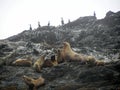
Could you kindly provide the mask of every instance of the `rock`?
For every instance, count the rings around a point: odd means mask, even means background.
[[[120,73],[120,61],[117,61],[115,65],[112,67],[116,68],[114,69]]]
[[[91,70],[86,70],[80,73],[80,74],[76,80],[78,82],[86,83],[87,81],[87,83],[90,82],[96,82],[104,80],[111,81],[115,79],[115,77],[118,77],[119,73],[112,70],[108,68],[102,67],[93,67],[95,68],[91,68]]]
[[[6,59],[0,58],[0,67],[4,65],[6,61],[4,60]]]
[[[27,90],[26,86],[21,78],[24,75],[30,76],[36,78],[38,78],[41,74],[45,79],[47,84],[37,89],[40,90],[115,90],[120,89],[120,64],[118,54],[120,51],[120,18],[120,11],[115,13],[110,11],[106,14],[105,18],[97,20],[95,16],[89,16],[81,17],[76,20],[63,25],[63,26],[56,27],[52,26],[45,26],[38,28],[34,30],[26,30],[19,34],[8,38],[5,40],[0,40],[0,90],[6,90],[10,89],[17,90]],[[108,63],[103,66],[99,66],[89,65],[88,64],[82,65],[78,62],[65,62],[53,67],[47,67],[42,69],[41,73],[36,73],[32,67],[15,66],[12,66],[11,63],[12,62],[19,58],[25,58],[31,56],[33,60],[33,62],[41,55],[46,54],[48,59],[51,55],[56,54],[53,49],[57,49],[61,47],[61,46],[64,41],[68,41],[76,52],[81,53],[87,55],[91,55],[95,56],[95,58],[102,60],[103,60]]]
[[[63,26],[56,27],[52,26],[48,27],[49,26],[44,26],[31,31],[32,30],[26,30],[19,34],[8,38],[6,39],[8,40],[16,42],[21,41],[27,42],[25,47],[28,49],[29,49],[29,52],[26,52],[25,54],[33,52],[33,54],[34,54],[38,55],[40,52],[38,48],[36,49],[34,44],[32,43],[44,43],[43,47],[40,48],[45,49],[50,49],[60,44],[64,41],[69,41],[74,47],[78,47],[81,49],[87,47],[92,50],[96,49],[93,47],[97,47],[96,50],[97,51],[101,52],[101,50],[104,55],[106,55],[104,54],[111,53],[103,57],[109,56],[109,59],[111,59],[111,57],[110,55],[114,52],[110,52],[115,49],[118,51],[115,53],[119,52],[120,39],[119,34],[120,36],[120,16],[120,12],[116,12],[109,11],[108,13],[107,11],[105,18],[101,19],[96,19],[96,17],[94,16],[89,16],[81,17],[71,22],[66,24]],[[0,52],[2,56],[4,53]],[[32,49],[30,50],[30,46]],[[77,44],[75,43],[78,42]],[[32,38],[31,36],[32,34]]]
[[[111,11],[108,11],[106,14],[106,18],[111,17],[115,15],[115,13]]]
[[[6,56],[5,55],[13,50],[13,49],[8,46],[8,44],[4,43],[0,43],[0,57]]]
[[[44,79],[45,77],[46,83],[47,84],[43,86],[38,89],[38,90],[42,89],[43,90],[50,90],[48,89],[57,90],[79,90],[88,89],[98,90],[99,88],[103,88],[103,90],[104,90],[105,86],[108,90],[111,88],[115,88],[117,86],[114,86],[119,84],[120,84],[119,80],[120,80],[119,74],[120,76],[120,74],[117,69],[114,69],[117,67],[117,63],[108,64],[104,66],[96,66],[82,65],[81,66],[79,62],[64,62],[66,63],[62,63],[57,66],[49,68],[43,68],[41,73],[34,72],[34,70],[33,69],[29,67],[25,67],[3,66],[0,71],[1,71],[2,74],[0,76],[1,80],[1,84],[0,88],[5,88],[9,86],[7,85],[13,85],[18,88],[22,90],[22,88],[26,88],[26,86],[27,85],[23,84],[23,81],[21,77],[24,75],[26,75],[37,78],[41,75],[42,75]],[[107,86],[109,86],[111,87],[107,87],[106,87]],[[114,85],[112,86],[109,85]]]
[[[14,86],[10,86],[0,89],[1,90],[16,90],[18,89]]]

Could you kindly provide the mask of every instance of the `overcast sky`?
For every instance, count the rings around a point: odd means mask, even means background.
[[[53,25],[57,26],[60,25],[61,18],[62,16],[64,20],[66,24],[67,23],[69,18],[72,21],[80,17],[85,16],[93,15],[94,10],[95,11],[98,19],[106,17],[105,16],[106,12],[107,12],[110,10],[115,12],[120,11],[120,0],[0,0],[0,39],[3,39],[13,35],[15,35],[23,31],[24,30],[28,30],[29,28],[29,24],[31,24],[33,29],[36,28],[37,28],[37,22],[40,21],[41,26],[47,25],[48,21],[50,21],[50,24]]]

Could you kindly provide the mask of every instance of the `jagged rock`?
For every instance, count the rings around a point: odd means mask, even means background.
[[[86,83],[93,82],[103,81],[106,80],[111,81],[115,79],[115,76],[116,78],[119,74],[119,73],[112,70],[108,68],[102,67],[93,67],[95,68],[91,68],[91,70],[87,70],[80,73],[80,74],[76,80],[78,82]]]
[[[39,43],[43,43],[44,41],[50,46],[47,46],[49,49],[54,47],[56,44],[58,45],[62,43],[64,41],[68,41],[72,44],[70,45],[74,45],[74,47],[85,48],[83,47],[88,47],[93,49],[95,46],[97,51],[104,51],[103,53],[105,54],[109,52],[114,49],[117,49],[117,52],[119,52],[118,50],[120,47],[119,48],[120,42],[120,36],[119,38],[120,32],[120,12],[117,12],[115,13],[111,11],[110,11],[106,14],[105,18],[101,19],[96,19],[96,17],[94,16],[87,16],[78,18],[78,19],[66,24],[63,26],[58,27],[50,26],[51,27],[45,26],[41,27],[31,31],[32,30],[26,30],[19,34],[8,38],[7,40],[14,41],[21,41]],[[110,54],[106,55],[109,56]],[[111,57],[110,55],[109,59]],[[44,48],[46,48],[45,46]],[[106,53],[105,51],[106,49]]]
[[[111,11],[110,11],[106,13],[106,18],[111,17],[115,15],[115,13]]]
[[[2,57],[6,55],[7,53],[12,51],[13,49],[8,46],[9,45],[5,43],[1,43],[3,44],[0,44],[0,57]]]
[[[62,63],[57,66],[49,68],[43,68],[42,73],[38,74],[40,73],[35,72],[32,68],[28,67],[24,67],[4,66],[1,68],[0,69],[1,73],[0,76],[1,81],[0,82],[1,83],[0,87],[1,89],[9,86],[10,85],[15,87],[19,90],[25,88],[26,88],[26,86],[23,82],[21,77],[24,75],[27,75],[32,77],[36,77],[36,78],[40,76],[41,75],[45,78],[46,82],[46,85],[39,88],[38,90],[42,89],[43,90],[50,90],[48,89],[57,90],[81,90],[84,88],[89,88],[99,90],[97,89],[106,87],[106,90],[108,89],[108,90],[112,88],[116,89],[116,85],[120,84],[120,76],[119,78],[120,72],[118,72],[119,70],[118,65],[119,64],[115,63],[108,64],[104,66],[96,66],[82,65],[81,66],[79,62],[64,62],[66,63]],[[112,85],[111,87],[107,87],[105,86],[109,86]],[[103,88],[102,90],[104,90]]]
[[[116,13],[110,11],[106,14],[105,18],[98,20],[97,20],[95,16],[91,16],[81,17],[74,21],[63,25],[63,26],[56,27],[52,26],[46,26],[40,27],[34,30],[26,30],[19,34],[11,37],[5,40],[0,41],[0,90],[6,90],[10,89],[17,90],[27,90],[27,88],[21,77],[24,75],[30,76],[34,78],[38,78],[41,74],[46,80],[46,85],[42,87],[41,87],[37,90],[113,90],[117,89],[119,90],[120,86],[119,87],[120,81],[120,66],[119,57],[117,56],[120,51],[120,17],[120,12],[116,12]],[[88,55],[92,55],[96,57],[98,59],[102,59],[109,62],[108,64],[105,64],[105,66],[84,65],[80,65],[80,63],[78,62],[65,62],[53,67],[43,67],[41,73],[36,73],[32,67],[24,67],[12,66],[11,63],[17,59],[20,58],[24,58],[28,56],[32,56],[33,60],[33,62],[41,55],[46,54],[46,58],[48,58],[55,53],[53,49],[57,49],[61,47],[61,46],[64,41],[67,41],[71,43],[72,49],[73,49],[78,52],[81,53]]]

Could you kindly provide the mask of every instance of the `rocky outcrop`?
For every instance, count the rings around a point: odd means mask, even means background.
[[[48,68],[43,68],[41,73],[34,72],[34,71],[32,68],[28,67],[18,67],[8,66],[4,66],[1,68],[0,69],[0,89],[3,90],[4,90],[4,88],[9,88],[12,86],[13,88],[17,88],[14,90],[27,90],[27,87],[24,82],[23,84],[22,76],[25,75],[35,78],[37,78],[42,75],[45,79],[45,85],[40,87],[38,90],[51,90],[49,89],[56,90],[100,90],[98,89],[104,90],[117,89],[119,90],[120,86],[119,87],[120,81],[120,74],[119,70],[120,68],[118,67],[119,62],[111,63],[113,64],[108,64],[104,66],[94,66],[84,65],[80,65],[80,63],[76,62],[67,62],[65,63],[59,64],[59,65],[54,67]],[[5,89],[7,90],[9,90],[10,89]]]
[[[95,16],[91,16],[81,17],[74,21],[63,25],[63,26],[56,27],[52,26],[46,26],[40,27],[34,30],[26,30],[19,34],[8,38],[8,39],[0,41],[0,90],[27,90],[28,88],[24,82],[23,83],[22,76],[24,75],[29,76],[33,78],[37,78],[41,76],[46,79],[45,80],[45,85],[40,87],[38,90],[119,90],[120,88],[120,61],[119,63],[120,55],[120,46],[119,48],[120,42],[120,12],[116,12],[116,13],[110,11],[106,14],[105,18],[98,20]],[[34,72],[36,71],[32,68],[34,67],[14,66],[13,67],[12,62],[19,58],[23,58],[32,57],[32,61],[34,64],[35,60],[37,60],[40,55],[47,54],[46,58],[50,58],[51,55],[56,54],[55,49],[57,49],[61,46],[64,41],[68,41],[71,45],[73,50],[79,53],[79,52],[86,55],[91,55],[95,56],[96,59],[103,60],[108,63],[103,66],[97,66],[88,64],[82,65],[78,62],[66,62],[62,63],[57,66],[49,67],[43,67],[43,68],[40,73]]]
[[[72,22],[70,22],[62,26],[57,27],[51,26],[46,26],[40,27],[36,29],[31,31],[32,30],[26,30],[19,34],[8,38],[8,40],[13,41],[21,41],[21,40],[26,42],[30,41],[36,43],[41,43],[45,41],[47,43],[54,46],[54,45],[58,44],[57,45],[61,43],[59,42],[67,41],[71,43],[74,47],[85,48],[85,47],[89,47],[93,49],[95,48],[100,51],[102,50],[106,50],[106,54],[107,52],[111,52],[109,51],[115,49],[120,49],[119,47],[120,43],[120,12],[117,12],[115,13],[111,11],[110,11],[106,14],[105,18],[101,19],[96,19],[96,17],[94,16],[89,16],[81,17],[76,20]],[[115,52],[119,52],[120,51],[116,50]],[[77,44],[75,43],[78,42]],[[111,50],[108,50],[109,49]]]
[[[6,52],[9,53],[4,56],[1,56],[1,59],[2,57],[4,63],[1,64],[0,69],[0,90],[27,90],[28,88],[28,87],[24,82],[22,79],[23,74],[24,75],[29,76],[35,78],[39,78],[37,77],[42,76],[44,79],[45,77],[45,85],[37,89],[40,90],[51,90],[49,89],[56,90],[91,90],[97,90],[101,89],[102,90],[119,89],[120,79],[120,63],[119,61],[115,62],[110,62],[112,63],[105,64],[105,66],[96,66],[88,64],[84,65],[82,65],[78,62],[66,62],[62,63],[57,66],[51,67],[43,67],[43,68],[40,73],[35,72],[35,70],[31,67],[17,66],[13,66],[12,63],[14,61],[18,58],[23,58],[28,56],[32,56],[33,60],[33,62],[41,55],[45,53],[46,53],[48,58],[54,53],[54,50],[48,49],[49,45],[44,44],[40,43],[41,44],[36,44],[32,42],[22,42],[24,41],[16,42],[12,42],[8,41],[4,43],[9,47],[5,47],[8,48],[12,48],[12,51]],[[91,52],[88,48],[80,50],[81,51],[87,54],[91,53]],[[98,55],[102,55],[102,54],[95,52],[93,52],[93,54]],[[79,50],[80,49],[72,48],[76,51],[79,52]],[[34,50],[35,48],[36,52]]]

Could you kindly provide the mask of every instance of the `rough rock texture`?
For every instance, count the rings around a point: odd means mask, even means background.
[[[38,78],[41,74],[46,80],[46,84],[38,89],[39,90],[76,90],[82,90],[86,89],[91,90],[100,90],[98,89],[105,90],[114,90],[118,88],[120,88],[120,71],[119,73],[120,68],[117,66],[120,66],[120,62],[118,62],[110,64],[103,66],[94,66],[84,65],[80,65],[80,63],[76,62],[68,62],[60,64],[59,65],[54,67],[48,68],[43,68],[42,72],[40,73],[35,72],[32,67],[22,67],[4,66],[0,68],[0,89],[3,90],[5,89],[3,88],[9,88],[12,86],[13,88],[17,88],[14,90],[27,90],[27,87],[23,81],[22,78],[23,75],[27,75],[32,77],[34,78]],[[8,90],[10,89],[6,89],[4,90]]]
[[[87,48],[93,50],[99,51],[111,57],[113,57],[113,54],[116,54],[117,57],[118,53],[119,52],[120,52],[120,16],[120,12],[117,12],[115,13],[111,11],[110,11],[106,14],[105,18],[101,19],[96,19],[96,17],[94,16],[89,16],[81,17],[76,20],[66,24],[62,26],[57,27],[51,26],[46,26],[40,27],[36,29],[31,31],[32,30],[26,30],[19,34],[8,38],[7,40],[14,41],[22,41],[20,40],[27,42],[31,41],[32,42],[36,43],[40,43],[44,42],[49,45],[51,45],[48,47],[55,47],[55,45],[58,45],[62,43],[60,42],[66,41],[70,42],[72,45],[72,47],[77,47],[80,49]]]
[[[98,20],[100,19],[96,19],[96,17],[92,16],[81,17],[74,21],[66,24],[63,26],[58,27],[50,26],[44,26],[36,29],[32,31],[30,30],[23,31],[23,32],[17,35],[13,36],[9,38],[8,39],[8,40],[13,41],[21,41],[19,40],[26,41],[30,41],[38,43],[41,42],[45,41],[49,44],[54,44],[58,42],[65,41],[65,40],[69,41],[74,44],[77,40],[78,42],[79,43],[74,46],[86,47],[84,46],[91,47],[99,47],[99,48],[104,46],[104,48],[110,49],[114,49],[119,48],[120,32],[120,12],[115,13],[110,11],[106,14],[105,18]]]
[[[26,90],[28,89],[27,85],[23,82],[22,77],[24,75],[30,76],[34,78],[38,78],[41,74],[45,79],[46,84],[38,89],[39,90],[119,90],[120,88],[120,33],[120,12],[116,12],[116,13],[110,11],[106,14],[105,18],[98,20],[95,16],[91,16],[81,17],[74,21],[58,27],[50,26],[46,26],[40,27],[34,30],[26,30],[19,34],[11,37],[5,40],[0,40],[0,90]],[[79,53],[79,52],[83,54],[89,55],[93,55],[96,59],[103,60],[108,63],[104,65],[106,66],[96,66],[88,64],[86,65],[82,65],[78,62],[65,62],[58,65],[59,66],[43,68],[41,72],[42,73],[38,73],[31,67],[14,66],[13,67],[12,62],[19,58],[24,58],[31,57],[33,64],[37,58],[41,55],[46,54],[46,58],[50,58],[51,55],[56,54],[55,48],[56,49],[61,47],[62,47],[62,42],[67,41],[71,44],[73,50]]]

